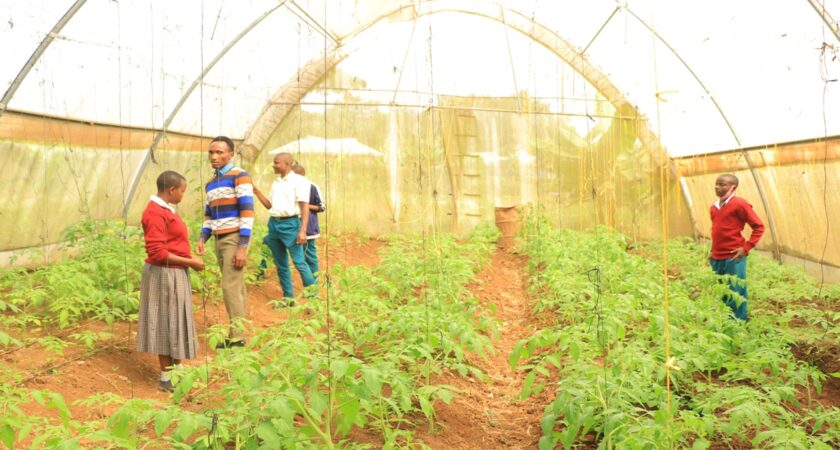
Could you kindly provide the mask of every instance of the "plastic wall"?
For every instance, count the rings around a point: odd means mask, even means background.
[[[683,207],[669,168],[656,165],[649,149],[643,147],[636,134],[637,118],[631,114],[618,112],[602,99],[595,99],[591,113],[583,116],[554,111],[545,102],[527,98],[484,98],[442,97],[441,102],[442,132],[453,179],[459,188],[453,191],[458,205],[458,220],[453,226],[465,225],[469,227],[482,220],[491,220],[494,207],[518,205],[539,207],[560,226],[582,229],[601,224],[619,229],[635,239],[653,239],[663,235],[680,235],[690,232],[690,220]],[[662,226],[662,209],[668,219],[668,229]],[[662,175],[668,179],[660,186]]]
[[[271,168],[272,155],[268,153],[282,146],[306,168],[306,176],[319,185],[327,201],[328,212],[319,219],[331,232],[358,231],[369,233],[380,233],[440,228],[450,213],[450,190],[439,132],[435,131],[439,119],[435,113],[415,109],[383,108],[347,105],[328,109],[326,122],[322,111],[295,108],[272,135],[252,168],[255,181],[261,189],[268,191],[275,176]]]
[[[174,135],[166,140],[164,148],[157,152],[157,164],[149,163],[141,177],[138,191],[127,215],[122,213],[132,178],[140,166],[153,135],[151,132],[10,113],[0,116],[0,162],[6,174],[10,197],[0,215],[0,251],[4,251],[41,246],[59,241],[65,229],[84,220],[119,219],[127,218],[129,223],[139,223],[139,217],[148,197],[156,192],[155,180],[161,170],[177,170],[185,175],[192,186],[197,186],[198,165],[208,165],[199,139]],[[180,209],[198,211],[198,194],[188,195]]]
[[[832,207],[840,201],[840,139],[832,139],[751,149],[743,151],[679,159],[677,163],[693,200],[699,234],[708,238],[710,231],[709,207],[714,201],[714,181],[720,173],[733,173],[739,177],[740,183],[737,194],[749,200],[766,225],[773,219],[777,240],[774,241],[769,228],[758,248],[773,251],[776,245],[781,253],[812,261],[840,267],[840,241],[836,224],[840,223],[840,211]],[[758,191],[755,179],[749,170],[748,157],[763,188],[769,208],[765,208]]]
[[[355,105],[327,106],[325,120],[323,107],[309,106],[294,109],[270,137],[252,169],[259,186],[267,191],[273,178],[270,152],[286,150],[307,168],[307,176],[321,186],[329,200],[327,222],[333,232],[356,230],[375,233],[421,230],[433,225],[442,230],[466,231],[481,221],[492,221],[495,207],[518,205],[540,208],[560,226],[586,228],[601,224],[619,228],[635,239],[654,239],[666,232],[669,236],[691,234],[691,224],[680,193],[669,168],[660,168],[636,136],[637,119],[631,115],[620,116],[606,101],[588,117],[551,111],[548,103],[522,98],[489,98],[438,96],[437,106],[425,109],[403,106]],[[668,222],[667,230],[662,226],[663,208]]]

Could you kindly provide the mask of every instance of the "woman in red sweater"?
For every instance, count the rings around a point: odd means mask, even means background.
[[[729,281],[731,293],[726,294],[723,299],[736,318],[744,321],[748,320],[746,276],[747,255],[757,244],[764,231],[764,225],[747,201],[734,195],[739,183],[737,177],[731,174],[723,174],[716,179],[715,192],[719,199],[710,208],[712,227],[712,247],[709,259],[714,272],[719,275],[732,275],[739,278],[738,282]],[[745,224],[749,224],[752,230],[749,240],[745,240],[742,234]],[[740,299],[736,301],[736,294]]]
[[[147,257],[142,275],[140,305],[138,318],[137,351],[158,355],[161,371],[159,388],[170,392],[174,391],[170,373],[172,366],[179,364],[181,359],[195,358],[197,351],[197,340],[192,309],[192,295],[188,269],[203,270],[205,265],[201,258],[191,256],[188,229],[170,204],[177,204],[182,200],[186,187],[186,179],[175,171],[164,171],[157,179],[158,194],[152,196],[143,213],[142,220]]]

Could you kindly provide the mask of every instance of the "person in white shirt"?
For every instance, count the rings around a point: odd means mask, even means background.
[[[278,176],[273,183],[268,199],[255,185],[254,193],[259,200],[269,211],[268,233],[263,241],[270,249],[277,268],[277,272],[285,300],[279,306],[294,307],[294,293],[288,261],[290,256],[301,277],[304,288],[316,284],[316,280],[305,260],[304,249],[306,242],[306,230],[309,218],[310,181],[292,172],[293,159],[290,153],[279,153],[274,157],[273,170]]]

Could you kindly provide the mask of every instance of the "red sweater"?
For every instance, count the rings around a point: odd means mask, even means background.
[[[747,253],[756,246],[764,231],[764,225],[748,202],[742,198],[733,196],[720,210],[712,205],[710,210],[712,226],[712,249],[711,258],[716,259],[729,259],[733,256],[732,251],[740,247],[745,249]],[[753,232],[747,242],[741,234],[745,224],[749,224]]]
[[[170,210],[154,202],[150,201],[147,205],[142,215],[142,226],[144,231],[145,247],[148,256],[145,262],[154,265],[175,268],[184,268],[185,266],[165,262],[170,253],[186,258],[191,258],[188,229],[182,219]]]

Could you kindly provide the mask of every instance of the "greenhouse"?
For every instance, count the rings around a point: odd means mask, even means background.
[[[388,449],[838,449],[840,440],[840,1],[468,0],[0,0],[0,161],[10,179],[9,206],[0,211],[0,446],[7,448]]]

